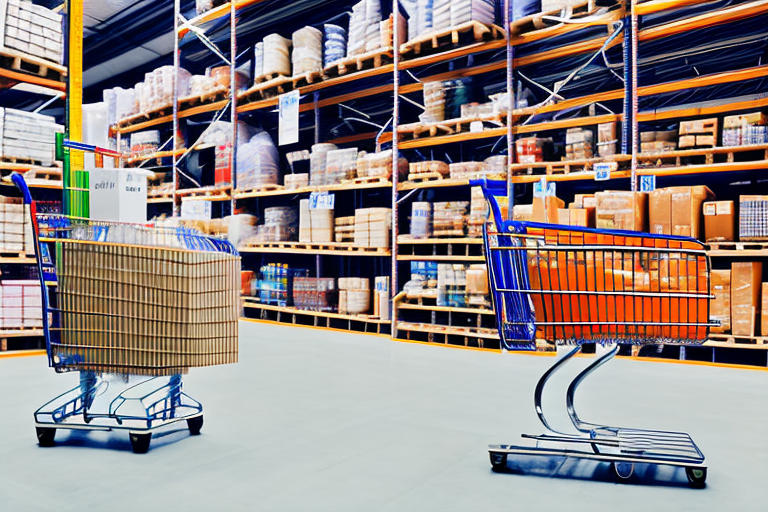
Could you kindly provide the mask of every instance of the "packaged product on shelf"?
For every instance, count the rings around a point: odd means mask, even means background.
[[[280,75],[288,77],[292,75],[291,62],[290,58],[291,50],[291,40],[285,38],[277,34],[270,34],[263,39],[263,62],[262,69],[263,75]]]
[[[435,288],[437,285],[437,272],[438,266],[437,262],[431,261],[415,261],[411,263],[411,280],[420,277],[425,281],[425,285],[430,288]]]
[[[250,296],[252,289],[252,282],[255,278],[255,271],[249,271],[241,270],[241,296]]]
[[[451,3],[451,26],[457,26],[470,21],[476,21],[488,25],[493,24],[495,17],[495,8],[493,0],[453,0]]]
[[[236,155],[237,159],[237,189],[246,190],[258,188],[268,185],[277,185],[279,180],[279,153],[270,136],[265,130],[253,136],[247,143],[239,145]]]
[[[333,150],[337,149],[336,145],[329,143],[320,143],[312,146],[310,156],[310,186],[322,186],[331,183],[326,181],[326,172],[328,153]]]
[[[759,294],[761,290],[762,272],[762,262],[733,262],[731,269],[731,319],[732,335],[751,337],[756,335],[756,329],[760,304],[759,299]]]
[[[739,197],[739,239],[743,241],[761,241],[768,240],[768,195],[747,195]]]
[[[616,155],[616,149],[618,140],[617,135],[617,123],[615,122],[602,123],[597,125],[598,140],[597,147],[599,156],[603,157],[607,157]]]
[[[131,156],[143,156],[157,152],[161,142],[160,139],[160,132],[157,130],[147,130],[147,131],[131,133],[130,136],[130,148]]]
[[[465,229],[467,217],[467,209],[470,203],[466,201],[455,201],[451,202],[435,202],[433,205],[432,232],[434,237],[461,237],[465,235]]]
[[[542,223],[557,224],[558,222],[558,210],[563,208],[565,205],[564,201],[554,196],[548,196],[546,197],[534,197],[532,204],[532,215],[533,221]]]
[[[768,130],[766,116],[763,112],[755,112],[747,114],[730,116],[724,117],[723,124],[723,146],[735,146],[765,144],[768,143]]]
[[[135,91],[133,88],[125,89],[118,87],[103,90],[103,100],[107,106],[107,117],[109,126],[115,125],[120,120],[133,114]]]
[[[445,92],[444,85],[442,81],[423,82],[423,95],[425,111],[419,115],[420,121],[424,123],[443,121],[445,118]]]
[[[425,238],[431,238],[432,234],[432,203],[428,202],[413,202],[410,223],[410,235],[414,238],[422,239]]]
[[[704,230],[707,241],[732,241],[736,240],[736,215],[733,201],[712,201],[703,203],[704,225]]]
[[[405,17],[401,13],[398,17],[398,25],[399,23],[398,34],[399,40],[396,44],[394,41],[394,15],[391,14],[387,19],[380,22],[380,46],[383,48],[398,48],[406,42],[407,30],[407,22]]]
[[[597,204],[596,198],[594,194],[574,194],[574,201],[569,207],[578,209],[585,208],[596,208]]]
[[[44,7],[28,1],[15,1],[11,0],[3,10],[4,18],[0,22],[3,26],[2,35],[2,46],[12,51],[16,51],[58,64],[63,62],[63,48],[62,15]]]
[[[319,30],[311,26],[307,26],[294,32],[292,35],[293,53],[292,51],[293,74],[296,76],[306,73],[321,72],[323,65],[323,33]]]
[[[347,243],[354,243],[355,227],[355,216],[348,216],[346,217],[336,217],[334,220],[334,234],[336,242]]]
[[[373,315],[380,318],[382,320],[390,320],[390,280],[389,276],[377,276],[375,279],[375,290]]]
[[[553,142],[551,138],[527,137],[515,140],[518,163],[529,163],[549,161],[552,159],[553,147]]]
[[[674,130],[670,130],[668,131],[655,131],[641,132],[640,136],[641,140],[641,153],[656,153],[677,150],[678,131]]]
[[[337,25],[331,24],[324,24],[324,67],[328,67],[335,62],[342,59],[346,56],[347,48],[347,33],[345,29]]]
[[[254,45],[254,81],[264,75],[264,42],[260,41]]]
[[[55,123],[55,119],[50,116],[8,108],[0,108],[0,159],[8,159],[21,160],[45,166],[52,166],[54,162],[55,150],[55,134],[64,131],[64,127]]]
[[[710,303],[710,319],[720,321],[720,327],[711,327],[711,332],[716,333],[731,332],[731,270],[713,270],[711,271],[710,286],[710,294],[714,296]]]
[[[712,147],[717,146],[718,136],[718,118],[710,118],[706,119],[689,121],[681,121],[679,127],[679,135],[678,146],[682,149],[700,147]]]
[[[654,190],[649,195],[649,216],[650,232],[654,234],[662,234],[684,236],[696,238],[701,238],[703,234],[702,229],[702,204],[707,200],[714,199],[714,195],[710,189],[705,186],[695,186],[693,187],[670,187]]]
[[[461,264],[437,264],[437,288],[438,292],[437,301],[437,306],[446,307],[465,307],[467,295],[467,265]]]
[[[432,174],[442,176],[444,177],[449,175],[450,171],[448,164],[441,161],[424,161],[422,162],[413,162],[409,164],[409,171],[410,175],[419,175]],[[409,179],[413,179],[411,176]]]
[[[293,277],[293,303],[296,308],[305,310],[316,311],[330,312],[335,309],[337,296],[335,282],[334,278]]]
[[[461,179],[462,178],[473,178],[480,177],[483,173],[486,165],[482,162],[458,162],[449,164],[449,173],[451,178]]]
[[[284,185],[286,189],[295,189],[307,187],[309,184],[309,173],[298,173],[296,174],[286,174],[284,177]]]
[[[0,325],[0,329],[42,328],[43,324],[42,309],[42,292],[39,281],[33,280],[5,279],[0,282]]]
[[[589,207],[587,208],[568,208],[567,210],[568,225],[573,226],[595,228],[595,219],[596,207]]]
[[[231,70],[230,66],[219,66],[211,69],[210,72],[210,77],[213,81],[213,90],[228,90],[231,82]],[[247,87],[249,79],[248,75],[243,70],[235,70],[235,91],[241,91]]]
[[[596,201],[596,227],[600,229],[616,229],[634,231],[645,231],[647,222],[647,194],[643,192],[615,191],[604,191],[595,193]]]
[[[451,8],[452,0],[434,0],[433,6],[432,27],[435,31],[440,31],[451,28],[452,24],[451,15]]]
[[[490,175],[498,175],[507,176],[507,155],[495,155],[484,160],[484,168],[483,173]]]
[[[299,216],[299,242],[307,243],[330,242],[334,242],[334,210],[330,209],[310,209],[309,199],[304,199],[300,201]]]
[[[358,247],[390,248],[391,209],[387,208],[365,208],[365,209],[355,209],[355,220],[354,245]]]
[[[256,232],[256,217],[249,214],[235,214],[223,219],[219,226],[212,226],[211,230],[211,234],[222,236],[226,232],[226,237],[235,247],[239,247],[242,243],[252,238]]]
[[[375,50],[380,47],[381,39],[380,32],[381,12],[381,8],[379,0],[363,0],[353,6],[349,24],[349,37],[347,47],[347,57],[363,54]]]
[[[473,264],[468,267],[466,271],[466,281],[467,305],[475,307],[490,307],[489,292],[489,285],[487,268],[485,264]]]
[[[356,168],[357,178],[377,178],[390,179],[392,176],[392,150],[386,150],[376,153],[360,153],[357,160]],[[402,157],[398,159],[398,168],[399,176],[402,177],[408,172],[408,163],[406,159]]]
[[[368,278],[349,277],[338,279],[339,299],[338,312],[341,314],[360,314],[367,313],[370,309],[371,296],[370,283]]]
[[[485,223],[488,216],[488,212],[489,208],[482,191],[482,187],[472,187],[471,190],[470,213],[467,223],[467,233],[469,237],[481,237],[483,234],[483,226]]]
[[[566,142],[565,149],[566,151],[565,160],[576,160],[589,159],[593,157],[593,134],[591,130],[580,128],[569,128],[566,132]]]
[[[346,148],[344,149],[333,149],[327,152],[324,185],[339,184],[343,180],[355,179],[356,166],[358,157],[358,152],[357,148]]]
[[[296,210],[292,207],[271,207],[264,210],[264,224],[257,227],[257,234],[255,238],[256,242],[274,242],[295,241],[298,233],[297,226],[297,220]]]
[[[271,304],[285,307],[293,303],[292,291],[294,279],[308,277],[309,273],[308,269],[292,269],[285,264],[275,263],[271,263],[260,268],[261,278],[253,282],[258,287],[250,293],[253,296],[258,296],[261,302],[267,304]]]

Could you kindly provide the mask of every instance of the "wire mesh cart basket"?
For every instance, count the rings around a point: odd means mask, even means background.
[[[695,239],[504,220],[497,197],[507,195],[506,183],[478,180],[489,203],[494,222],[487,224],[484,235],[489,277],[499,333],[506,350],[534,350],[536,339],[573,347],[540,378],[534,393],[535,411],[549,434],[521,436],[535,441],[535,446],[490,445],[489,452],[493,470],[505,470],[509,455],[564,457],[588,459],[610,463],[620,482],[631,478],[636,463],[683,467],[690,484],[695,487],[704,485],[707,472],[704,455],[687,433],[643,430],[594,424],[581,419],[574,406],[574,397],[579,384],[595,370],[615,356],[621,344],[702,344],[707,338],[711,324],[709,320],[709,261],[702,244]],[[574,378],[566,391],[566,410],[577,433],[560,432],[550,427],[542,407],[542,393],[549,378],[577,353],[586,342],[605,346],[606,351]]]
[[[191,435],[199,435],[203,422],[203,406],[182,391],[182,376],[189,368],[237,362],[238,350],[238,308],[240,257],[229,242],[209,237],[188,229],[88,220],[53,214],[38,214],[22,175],[14,174],[12,179],[30,206],[38,271],[42,289],[44,329],[49,366],[59,372],[80,371],[80,385],[40,407],[34,415],[39,445],[52,446],[57,429],[92,430],[127,430],[134,453],[148,452],[153,430],[185,420]],[[56,293],[49,294],[48,287],[56,284]]]

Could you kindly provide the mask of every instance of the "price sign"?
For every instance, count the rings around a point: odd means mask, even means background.
[[[330,194],[327,192],[314,192],[310,194],[309,201],[309,209],[312,210],[318,209],[321,210],[333,210],[335,203],[335,194]]]
[[[605,181],[610,179],[611,172],[616,170],[618,168],[618,164],[615,162],[609,162],[605,163],[598,163],[594,165],[594,177],[595,181]]]
[[[299,142],[299,109],[300,95],[298,90],[295,90],[279,96],[279,145],[287,145]]]
[[[653,192],[656,188],[656,176],[652,175],[648,176],[640,176],[640,192]]]
[[[534,197],[547,197],[556,195],[556,182],[547,182],[545,177],[542,177],[540,181],[534,183],[534,189],[533,193]]]

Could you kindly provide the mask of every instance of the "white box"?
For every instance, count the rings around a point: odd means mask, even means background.
[[[125,222],[142,223],[147,222],[147,178],[151,172],[135,169],[91,169],[90,174],[90,215],[91,219]]]

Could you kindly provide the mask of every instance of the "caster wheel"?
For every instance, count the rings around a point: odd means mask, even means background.
[[[151,433],[130,433],[129,435],[132,448],[134,453],[139,454],[143,454],[148,452],[150,444],[151,438]]]
[[[686,467],[685,472],[688,480],[691,487],[698,488],[704,488],[707,475],[707,468],[701,467]]]
[[[507,454],[495,452],[490,452],[490,459],[493,471],[497,472],[501,472],[507,470]]]
[[[40,427],[36,427],[36,433],[38,441],[39,446],[44,447],[50,447],[54,446],[54,440],[56,429],[54,428]]]
[[[197,417],[191,418],[187,420],[188,427],[191,435],[195,436],[200,434],[200,431],[203,425],[203,415]]]
[[[623,482],[629,479],[633,475],[635,464],[630,462],[612,462],[612,468],[616,477],[617,477],[618,481]]]

